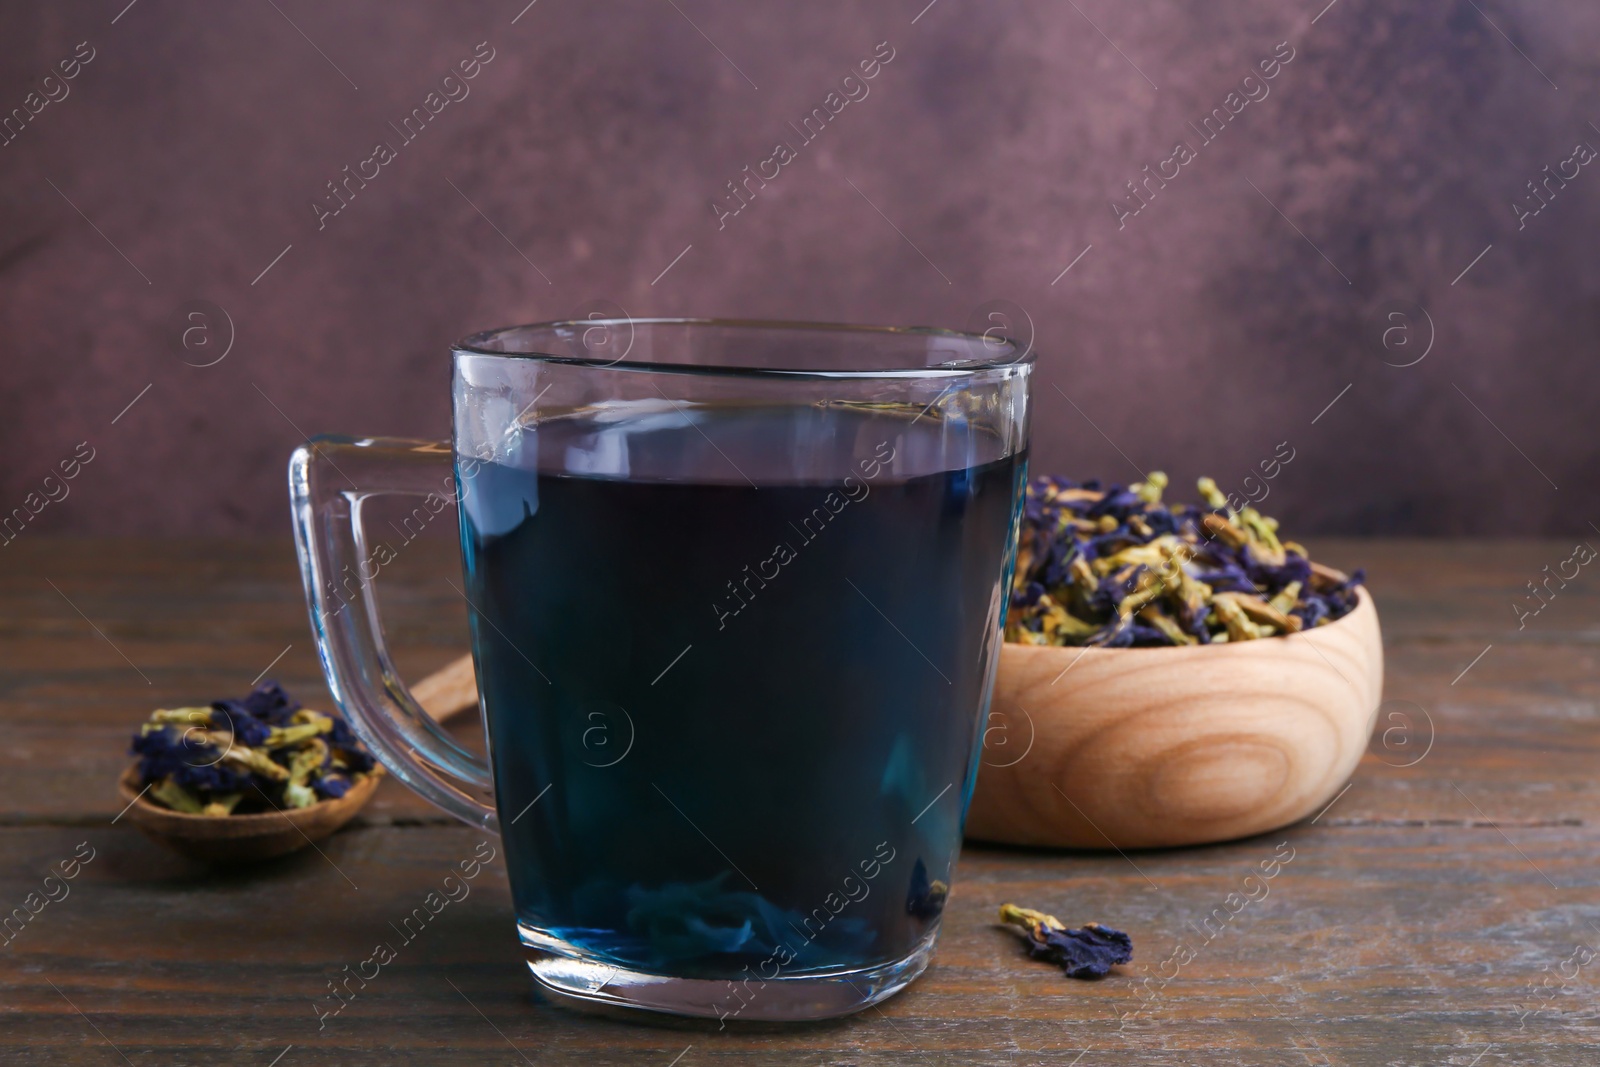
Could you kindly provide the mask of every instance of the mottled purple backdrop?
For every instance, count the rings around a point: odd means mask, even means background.
[[[1036,469],[1122,480],[1160,466],[1184,484],[1207,472],[1231,489],[1284,442],[1295,451],[1264,507],[1297,533],[1578,534],[1597,522],[1600,175],[1577,145],[1600,145],[1600,7],[1584,0],[935,1],[536,0],[453,3],[101,0],[5,7],[0,15],[0,110],[12,117],[0,155],[0,512],[21,506],[75,450],[94,454],[21,534],[288,534],[283,465],[302,433],[445,434],[448,342],[483,327],[563,317],[607,300],[638,316],[683,314],[963,326],[986,300],[1010,300],[1029,315],[1041,355],[1034,434]],[[808,145],[792,129],[884,41],[894,55]],[[759,169],[783,140],[796,154],[741,212],[720,219],[710,204],[747,165]],[[225,321],[182,342],[182,313],[193,300],[223,308],[236,337],[224,360],[203,368],[227,340]],[[439,81],[483,41],[493,57],[446,100]],[[326,184],[349,168],[376,174],[333,216]],[[409,144],[391,127],[437,92],[440,106]],[[369,164],[381,139],[395,158]]]

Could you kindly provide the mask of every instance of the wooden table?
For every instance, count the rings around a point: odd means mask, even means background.
[[[877,1010],[829,1023],[765,1031],[621,1021],[558,1009],[535,994],[513,938],[506,885],[497,863],[322,1030],[313,1004],[343,965],[360,962],[480,838],[387,782],[362,818],[315,850],[248,871],[217,874],[174,856],[119,821],[115,786],[130,731],[149,709],[245,691],[265,668],[310,702],[325,701],[289,544],[56,542],[25,536],[0,551],[0,799],[0,911],[20,906],[61,862],[92,853],[63,898],[46,904],[0,951],[0,1060],[7,1064],[587,1064],[890,1064],[907,1060],[954,1064],[1547,1065],[1599,1063],[1600,911],[1597,701],[1600,695],[1600,599],[1588,570],[1519,632],[1511,605],[1527,582],[1572,554],[1569,543],[1324,542],[1312,548],[1334,565],[1366,564],[1386,631],[1389,671],[1382,729],[1350,786],[1317,820],[1221,847],[1130,854],[1060,854],[970,846],[963,855],[935,963],[915,985]],[[464,648],[465,614],[452,587],[454,548],[417,541],[379,578],[401,667],[418,677]],[[1075,982],[1025,959],[1013,935],[992,924],[1002,901],[1040,906],[1073,922],[1100,920],[1133,933],[1136,961],[1101,983]],[[1225,903],[1262,859],[1294,853],[1264,897],[1234,912]]]

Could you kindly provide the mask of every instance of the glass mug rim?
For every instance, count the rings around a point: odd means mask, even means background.
[[[928,326],[892,326],[788,320],[682,317],[628,317],[616,318],[565,319],[496,328],[467,335],[451,345],[452,358],[465,356],[525,360],[601,370],[792,380],[931,380],[975,377],[986,372],[998,372],[1001,377],[1030,369],[1036,360],[1031,341],[1025,346],[1004,335],[979,334]],[[761,366],[735,362],[695,363],[629,358],[632,342],[621,357],[605,358],[577,354],[589,348],[581,333],[592,329],[666,328],[685,337],[686,348],[692,341],[691,328],[703,328],[729,334],[747,330],[755,342],[762,333],[794,336],[807,333],[832,334],[858,345],[863,341],[889,339],[954,341],[974,351],[998,353],[990,358],[951,359],[942,363],[845,369],[797,366]],[[546,351],[532,343],[536,340],[551,350],[564,345],[568,351]]]

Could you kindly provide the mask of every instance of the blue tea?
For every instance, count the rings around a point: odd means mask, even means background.
[[[1010,567],[1025,459],[969,422],[866,405],[710,406],[635,404],[537,421],[491,462],[458,457],[463,542],[479,683],[487,719],[500,822],[520,931],[530,948],[581,952],[639,972],[744,981],[852,970],[902,958],[934,935],[971,794]]]

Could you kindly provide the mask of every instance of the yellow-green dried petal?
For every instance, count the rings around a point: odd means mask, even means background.
[[[1238,523],[1246,532],[1253,544],[1253,550],[1258,558],[1275,566],[1281,566],[1285,561],[1285,552],[1276,535],[1276,522],[1264,517],[1252,507],[1246,507],[1238,514]]]
[[[1300,629],[1301,621],[1297,618],[1286,614],[1259,597],[1240,593],[1227,594],[1251,620],[1259,624],[1275,628],[1282,632],[1295,632]]]
[[[208,707],[184,707],[171,709],[157,709],[151,713],[150,724],[164,724],[206,726],[210,726],[212,709]]]
[[[273,727],[261,747],[276,749],[300,744],[332,729],[332,720],[321,716],[321,721],[296,724],[288,727]]]
[[[1230,592],[1214,594],[1212,601],[1213,610],[1226,627],[1227,633],[1231,640],[1250,640],[1271,635],[1271,631],[1259,626],[1248,617],[1238,601],[1242,594]]]
[[[236,745],[226,751],[222,758],[228,761],[237,763],[274,781],[286,781],[289,777],[289,770],[275,762],[264,751]]]
[[[201,814],[203,806],[198,797],[169,777],[158,782],[148,790],[147,795],[171,810],[191,814]]]
[[[1040,925],[1053,929],[1065,929],[1065,924],[1053,916],[1039,911],[1007,903],[1001,906],[999,916],[1002,923],[1022,926],[1029,928]]]
[[[1196,638],[1181,629],[1175,620],[1153,606],[1148,606],[1138,611],[1138,619],[1157,628],[1171,641],[1176,645],[1193,645],[1198,643]]]
[[[1128,488],[1146,504],[1155,505],[1161,503],[1162,493],[1169,483],[1167,475],[1161,471],[1152,471],[1145,481],[1135,483]]]
[[[1230,547],[1235,548],[1243,546],[1249,539],[1244,530],[1234,523],[1217,515],[1207,514],[1200,521],[1210,536],[1221,540]]]
[[[225,817],[231,815],[234,809],[242,798],[243,794],[238,793],[217,796],[204,806],[200,814],[215,817]]]
[[[315,793],[309,786],[299,783],[290,783],[284,787],[284,800],[286,805],[291,808],[306,808],[316,803],[317,799]]]
[[[1278,611],[1286,614],[1291,611],[1297,603],[1302,586],[1301,582],[1297,580],[1291,582],[1268,600],[1269,604]]]

